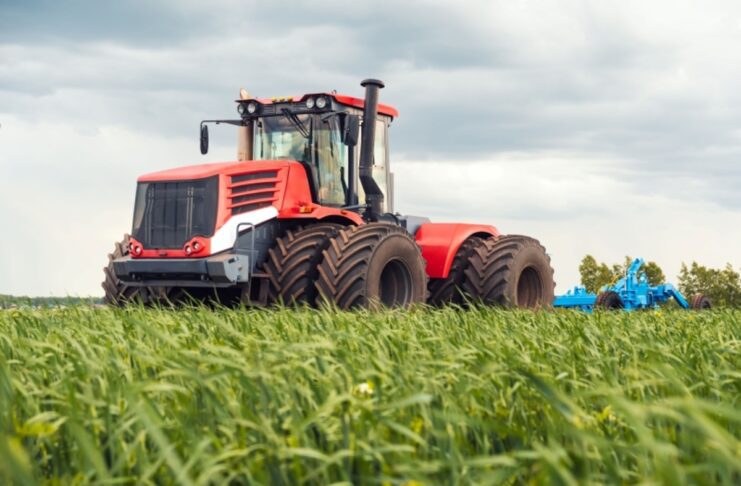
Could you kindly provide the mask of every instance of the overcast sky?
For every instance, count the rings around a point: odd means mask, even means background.
[[[101,269],[114,242],[130,229],[136,176],[180,165],[235,159],[234,132],[226,127],[212,130],[212,152],[204,158],[198,153],[197,128],[201,118],[232,117],[239,87],[264,97],[332,90],[362,96],[361,79],[372,76],[386,81],[380,99],[401,111],[390,132],[392,170],[396,173],[396,210],[436,220],[491,223],[504,232],[537,236],[550,252],[560,292],[578,282],[578,261],[587,253],[612,264],[627,254],[657,261],[673,281],[682,262],[741,265],[741,1],[438,1],[374,2],[143,1],[96,2],[0,0],[0,293],[40,295],[100,295]]]

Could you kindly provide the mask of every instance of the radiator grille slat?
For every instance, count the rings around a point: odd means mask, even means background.
[[[276,194],[278,190],[277,184],[279,182],[277,169],[243,174],[231,175],[229,181],[228,207],[233,215],[254,210],[270,206],[277,200]]]

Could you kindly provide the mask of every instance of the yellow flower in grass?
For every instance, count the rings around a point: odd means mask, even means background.
[[[414,433],[419,434],[423,431],[424,427],[424,420],[420,417],[415,417],[410,424],[410,428]]]
[[[353,395],[363,397],[369,397],[373,395],[374,391],[374,384],[369,380],[361,383],[355,386],[352,391]]]
[[[596,417],[599,422],[612,421],[614,421],[616,418],[614,414],[610,405],[607,405]]]

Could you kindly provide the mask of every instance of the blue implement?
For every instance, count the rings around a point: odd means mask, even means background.
[[[654,308],[661,304],[673,299],[684,309],[689,309],[690,305],[682,294],[671,283],[666,283],[656,286],[651,286],[645,273],[640,270],[646,262],[641,258],[636,258],[628,268],[625,275],[614,284],[602,287],[599,295],[587,292],[585,288],[581,286],[575,287],[563,295],[555,296],[553,306],[563,308],[575,308],[591,312],[597,303],[599,296],[609,292],[614,292],[619,298],[619,302],[614,302],[616,309],[617,305],[627,311],[638,309]]]

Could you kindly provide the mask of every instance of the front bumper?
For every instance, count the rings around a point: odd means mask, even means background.
[[[113,261],[114,271],[118,278],[130,285],[137,286],[170,286],[193,287],[228,287],[248,283],[250,276],[249,256],[229,252],[205,258],[171,259],[154,259],[142,258],[134,259],[128,256],[118,258]]]

